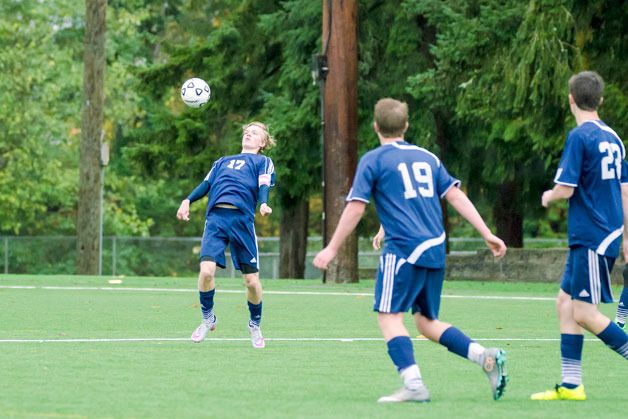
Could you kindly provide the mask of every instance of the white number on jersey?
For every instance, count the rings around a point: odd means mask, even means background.
[[[622,162],[620,146],[616,144],[604,141],[599,144],[599,151],[603,154],[608,154],[601,159],[601,171],[603,180],[614,179],[621,179],[621,166]]]
[[[401,175],[404,186],[404,199],[412,199],[418,197],[417,189],[421,196],[429,198],[434,196],[434,191],[432,173],[430,165],[425,162],[414,162],[411,166],[414,179],[418,184],[418,188],[415,189],[406,163],[401,163],[398,165],[398,169]]]
[[[239,170],[244,166],[245,162],[244,160],[231,160],[228,165],[227,167],[231,169]]]

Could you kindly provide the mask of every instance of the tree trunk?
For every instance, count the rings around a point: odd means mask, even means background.
[[[103,128],[104,86],[106,14],[107,0],[85,0],[86,14],[84,45],[84,64],[83,99],[80,152],[80,166],[77,235],[77,274],[97,274],[99,263],[99,228],[101,201],[100,193],[101,187],[101,170],[100,153]]]
[[[300,200],[295,206],[282,209],[280,232],[280,259],[279,278],[304,279],[305,261],[307,247],[307,237],[309,208],[307,200]]]
[[[512,181],[508,181],[498,185],[498,195],[493,207],[493,215],[496,226],[496,235],[500,237],[505,242],[507,246],[518,248],[523,248],[523,218],[521,210],[518,183]]]
[[[342,212],[345,206],[345,199],[350,189],[357,162],[357,79],[358,75],[357,60],[357,0],[332,1],[323,1],[323,40],[328,60],[329,71],[324,88],[324,113],[325,117],[324,134],[324,240],[326,246],[338,224]],[[357,236],[355,232],[349,236],[339,251],[337,257],[330,265],[324,276],[324,281],[335,282],[358,282]]]

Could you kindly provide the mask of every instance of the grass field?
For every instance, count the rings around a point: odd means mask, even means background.
[[[0,277],[0,417],[67,418],[95,417],[224,418],[393,418],[414,416],[428,418],[624,418],[628,417],[628,363],[590,335],[585,336],[583,374],[589,400],[585,402],[535,402],[528,400],[530,393],[549,388],[560,379],[559,335],[553,300],[557,284],[509,284],[454,281],[446,283],[440,318],[455,324],[485,346],[501,346],[507,351],[510,382],[503,400],[493,402],[486,378],[477,366],[446,351],[443,347],[421,339],[414,340],[415,354],[433,398],[430,404],[377,405],[376,398],[400,388],[400,381],[388,357],[372,309],[372,280],[354,284],[323,285],[316,281],[265,281],[263,329],[268,342],[265,350],[252,349],[246,328],[248,313],[241,280],[219,279],[215,307],[219,322],[218,329],[202,344],[191,344],[189,336],[200,320],[195,278],[122,278],[122,284],[109,284],[110,278],[62,276],[4,276]],[[614,315],[615,304],[601,307],[608,316]]]

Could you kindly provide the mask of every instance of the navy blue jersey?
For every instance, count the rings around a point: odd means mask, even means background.
[[[570,247],[583,246],[593,250],[598,254],[613,257],[618,257],[621,236],[623,229],[623,215],[621,195],[621,184],[628,183],[628,170],[625,160],[625,148],[620,138],[614,131],[601,121],[587,121],[569,132],[554,183],[575,188],[573,196],[569,199],[568,226],[568,240]]]
[[[399,141],[381,146],[365,154],[360,160],[347,201],[356,200],[366,202],[373,198],[380,221],[385,231],[385,242],[384,253],[391,252],[402,256],[408,263],[430,268],[441,268],[445,266],[445,233],[443,224],[440,200],[451,187],[459,185],[460,181],[451,176],[438,158],[427,150],[403,141]]]
[[[236,155],[223,157],[214,162],[203,182],[188,198],[193,202],[200,195],[196,192],[200,189],[202,197],[209,192],[207,210],[207,215],[216,204],[230,204],[235,206],[250,217],[254,217],[258,200],[260,186],[265,185],[272,187],[275,183],[275,177],[274,164],[270,158],[260,154],[242,153]]]

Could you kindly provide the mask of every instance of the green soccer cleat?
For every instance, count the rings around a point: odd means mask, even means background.
[[[560,400],[582,401],[586,400],[586,396],[584,387],[581,383],[579,386],[574,389],[569,389],[560,385],[556,385],[553,390],[548,390],[544,392],[535,393],[530,396],[531,400],[549,401]]]
[[[499,400],[503,395],[508,379],[507,375],[505,371],[506,353],[502,349],[496,348],[487,348],[481,356],[481,365],[484,372],[489,380],[491,387],[494,400]]]

